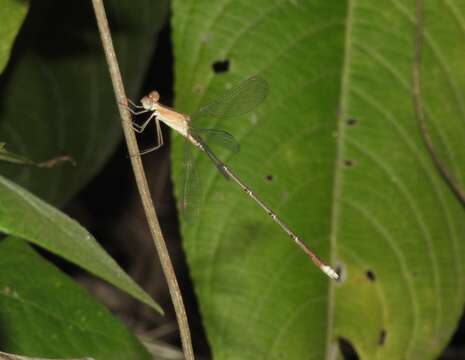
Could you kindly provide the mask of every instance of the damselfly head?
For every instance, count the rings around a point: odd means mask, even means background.
[[[159,101],[160,97],[159,93],[156,91],[152,91],[146,96],[145,96],[141,99],[141,103],[144,108],[148,110],[152,110],[155,111]]]

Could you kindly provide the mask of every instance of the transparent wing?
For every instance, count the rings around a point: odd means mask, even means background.
[[[218,118],[238,116],[246,113],[252,110],[265,99],[268,92],[268,83],[262,78],[258,76],[252,76],[228,90],[218,98],[201,108],[190,117],[193,119],[203,117],[214,117]]]
[[[184,146],[184,155],[183,178],[182,182],[183,184],[180,208],[182,216],[187,223],[190,223],[200,215],[204,193],[202,184],[195,162],[193,155],[195,149],[190,142],[186,139]],[[232,135],[224,131],[212,129],[191,129],[191,135],[195,137],[204,147],[206,153],[222,175],[229,180],[229,176],[223,170],[221,161],[215,156],[209,146],[206,144],[205,139],[214,145],[217,144],[235,153],[239,151],[239,145]]]
[[[228,174],[224,169],[223,167],[223,163],[219,160],[206,143],[201,138],[197,136],[196,140],[201,143],[206,154],[213,163],[217,169],[225,178],[225,179],[229,180],[230,178]]]
[[[195,161],[193,157],[193,147],[186,138],[184,146],[183,180],[183,185],[181,197],[181,202],[180,206],[181,214],[187,223],[191,223],[199,216],[201,203],[203,195],[202,186],[198,172],[195,165]]]
[[[217,145],[230,151],[234,153],[238,153],[240,149],[240,146],[236,139],[229,133],[225,131],[221,130],[213,129],[205,129],[191,128],[191,132],[198,137],[200,137],[203,141],[205,143],[214,148]]]

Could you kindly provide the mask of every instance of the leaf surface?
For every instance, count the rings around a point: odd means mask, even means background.
[[[14,183],[0,176],[0,231],[5,233],[12,234],[27,240],[81,267],[105,280],[136,298],[142,302],[161,312],[161,308],[134,282],[104,250],[90,233],[71,218]]]
[[[0,329],[2,350],[12,353],[42,358],[73,358],[82,357],[98,359],[147,359],[151,358],[145,349],[105,307],[93,300],[85,291],[34,251],[21,239],[11,237],[0,241],[0,253],[8,256],[0,256]]]
[[[272,220],[231,182],[226,181],[201,153],[196,161],[205,186],[204,205],[197,221],[183,226],[184,244],[208,337],[216,359],[316,359],[340,357],[337,340],[341,338],[350,343],[362,359],[435,359],[451,337],[464,306],[465,212],[435,168],[421,138],[412,103],[411,80],[415,27],[415,1],[375,2],[367,0],[341,2],[315,1],[192,1],[173,2],[177,108],[191,114],[233,84],[257,73],[271,85],[268,98],[254,113],[235,119],[209,120],[193,126],[223,129],[233,134],[241,145],[241,154],[232,157],[220,151],[218,155],[312,248],[323,258],[341,269],[342,282],[329,282],[294,245]],[[436,2],[426,1],[425,45],[422,65],[424,96],[429,128],[439,153],[463,187],[465,183],[464,115],[465,83],[464,3],[459,1]],[[181,140],[177,138],[173,156],[177,191],[180,195]],[[215,74],[213,65],[228,62],[229,70]]]

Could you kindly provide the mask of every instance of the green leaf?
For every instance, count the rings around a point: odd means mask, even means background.
[[[19,186],[1,176],[0,177],[0,231],[21,237],[48,250],[53,253],[66,259],[107,281],[115,286],[162,313],[161,309],[118,265],[103,249],[90,233],[73,220],[58,210]]]
[[[177,108],[190,113],[222,93],[227,87],[257,73],[270,82],[268,100],[253,113],[237,119],[210,120],[201,126],[228,130],[240,142],[242,154],[232,157],[221,151],[218,155],[320,256],[341,269],[342,279],[340,283],[330,282],[289,239],[272,220],[233,183],[225,181],[202,153],[197,155],[197,164],[206,192],[201,218],[183,226],[184,245],[207,333],[215,359],[318,359],[341,356],[336,342],[341,337],[351,344],[362,359],[435,359],[451,337],[463,309],[465,290],[465,212],[437,171],[422,141],[412,105],[411,79],[415,26],[415,2],[360,2],[304,1],[173,1]],[[424,96],[430,131],[441,156],[465,188],[464,110],[465,84],[463,25],[465,3],[457,1],[443,2],[427,1],[425,59],[422,65]],[[181,194],[182,139],[176,138],[173,158],[177,195]],[[228,60],[229,70],[215,74],[213,63]]]
[[[61,166],[46,171],[32,167],[20,167],[9,164],[0,164],[0,173],[28,189],[43,199],[56,204],[62,204],[87,183],[101,168],[121,139],[121,125],[109,74],[93,12],[91,2],[72,1],[68,2],[58,2],[51,0],[32,2],[29,14],[17,42],[14,59],[0,80],[0,139],[8,144],[9,150],[37,162],[63,155],[71,156],[77,163],[77,167]],[[155,36],[161,27],[167,11],[167,1],[148,2],[144,1],[112,0],[105,2],[117,55],[129,97],[134,99],[140,86],[155,43]]]
[[[0,241],[0,326],[2,350],[28,356],[54,358],[62,358],[91,357],[95,359],[150,359],[149,355],[143,347],[107,309],[93,299],[80,287],[56,268],[39,256],[24,242],[18,238],[10,238]]]
[[[0,0],[0,22],[2,25],[0,28],[0,39],[2,39],[0,43],[0,74],[2,73],[8,61],[13,43],[25,17],[30,3],[26,0]]]

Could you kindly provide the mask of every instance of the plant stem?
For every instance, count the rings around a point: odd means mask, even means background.
[[[185,358],[190,360],[194,358],[188,321],[181,294],[172,263],[160,228],[155,209],[151,196],[139,153],[140,153],[134,132],[132,128],[132,123],[130,113],[124,105],[127,101],[125,93],[122,79],[114,49],[106,15],[102,0],[92,0],[96,18],[102,42],[107,61],[121,119],[125,137],[135,178],[151,234],[158,253],[174,307],[180,331],[181,340]]]

